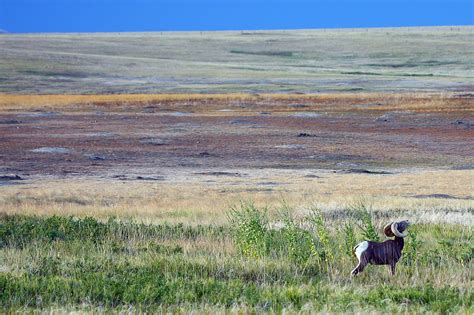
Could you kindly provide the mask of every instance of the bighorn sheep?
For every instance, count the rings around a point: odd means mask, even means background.
[[[364,269],[368,264],[381,265],[389,265],[393,276],[395,273],[395,264],[399,261],[404,245],[404,238],[408,235],[403,233],[410,224],[406,219],[405,221],[393,222],[384,227],[384,232],[387,237],[396,237],[392,240],[387,240],[383,242],[363,241],[354,247],[354,252],[359,262],[357,266],[352,270],[351,274],[356,275],[364,270]]]

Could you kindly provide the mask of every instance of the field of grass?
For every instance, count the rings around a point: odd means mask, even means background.
[[[277,313],[294,314],[333,313],[385,314],[400,313],[474,314],[474,173],[473,70],[474,30],[473,26],[384,29],[214,32],[75,34],[0,34],[0,313],[238,313]],[[389,221],[409,219],[411,224],[396,276],[391,276],[387,266],[370,266],[358,277],[349,276],[356,263],[352,247],[362,240],[385,240],[381,230]]]
[[[472,26],[448,27],[315,30],[247,32],[189,32],[82,34],[0,34],[0,93],[38,94],[203,93],[287,93],[297,92],[310,93],[333,92],[462,91],[471,90],[474,83],[473,68],[474,33]]]
[[[0,302],[4,311],[27,311],[38,310],[61,312],[69,311],[200,312],[276,312],[331,313],[350,312],[403,313],[407,312],[472,313],[474,306],[473,284],[474,234],[472,193],[469,182],[473,171],[463,170],[400,174],[388,177],[358,174],[325,175],[325,184],[313,185],[292,181],[273,193],[258,190],[258,180],[239,179],[233,185],[224,180],[211,186],[197,183],[128,183],[84,180],[38,181],[20,185],[3,187],[0,206]],[[391,277],[386,266],[369,266],[362,275],[352,278],[348,275],[357,262],[351,251],[354,244],[365,239],[384,239],[380,228],[396,218],[412,220],[402,260],[398,265],[397,276]],[[441,191],[466,198],[460,199],[401,197],[414,191],[425,196]]]
[[[280,206],[275,217],[270,217],[265,210],[243,202],[227,212],[228,222],[222,225],[211,224],[191,226],[184,224],[163,224],[147,225],[112,219],[101,221],[92,218],[7,216],[0,217],[0,240],[2,263],[0,277],[0,302],[4,311],[29,311],[35,309],[54,311],[124,311],[173,312],[186,313],[192,310],[202,312],[282,312],[378,312],[403,313],[407,312],[472,313],[474,305],[472,266],[474,252],[472,227],[439,223],[433,224],[416,224],[410,228],[402,261],[398,265],[398,276],[390,277],[387,267],[370,266],[360,277],[350,278],[349,274],[355,263],[351,248],[358,240],[379,238],[380,221],[375,219],[367,205],[359,203],[349,206],[333,217],[314,209],[305,216],[295,216],[293,210],[284,205]]]

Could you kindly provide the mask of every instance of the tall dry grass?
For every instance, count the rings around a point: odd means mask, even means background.
[[[471,99],[457,97],[458,93],[438,93],[344,93],[322,94],[250,94],[240,93],[218,94],[125,94],[103,95],[36,95],[0,94],[0,110],[9,110],[50,109],[68,111],[84,110],[99,107],[106,110],[129,110],[140,109],[145,106],[153,105],[180,106],[185,105],[192,106],[193,111],[205,113],[211,109],[222,109],[243,102],[253,102],[257,105],[265,106],[276,111],[312,111],[316,110],[325,111],[373,111],[377,112],[386,111],[442,112],[473,112]],[[304,109],[294,109],[288,108],[288,102],[304,102],[308,107]],[[257,106],[252,109],[257,111],[262,109]],[[244,111],[252,111],[251,107]]]
[[[11,214],[64,215],[92,216],[100,218],[111,216],[130,218],[152,222],[185,222],[193,224],[219,222],[225,221],[225,210],[228,206],[242,200],[252,199],[257,206],[276,206],[284,200],[301,214],[306,214],[310,206],[316,205],[326,211],[335,213],[343,207],[363,197],[379,211],[381,217],[407,215],[411,218],[424,222],[432,222],[446,220],[453,223],[474,224],[472,212],[465,210],[474,208],[472,189],[473,171],[438,170],[410,172],[389,175],[343,174],[326,172],[316,173],[320,178],[306,178],[303,173],[295,172],[291,178],[285,171],[275,171],[273,175],[257,172],[245,178],[214,178],[215,182],[209,183],[198,177],[185,183],[173,182],[172,178],[164,182],[152,182],[104,180],[34,180],[18,185],[0,187],[0,211]],[[261,185],[262,181],[276,183],[269,188]],[[441,193],[453,198],[436,198],[436,194]]]

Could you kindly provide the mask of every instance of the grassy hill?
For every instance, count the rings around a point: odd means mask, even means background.
[[[0,92],[33,94],[56,93],[178,93],[279,92],[302,92],[306,93],[352,91],[407,91],[472,90],[474,85],[474,69],[472,52],[474,48],[474,27],[461,27],[307,30],[289,31],[178,32],[146,33],[54,34],[0,34]]]

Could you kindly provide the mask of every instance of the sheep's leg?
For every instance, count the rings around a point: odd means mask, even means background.
[[[359,264],[355,267],[351,273],[353,275],[357,275],[357,274],[362,272],[367,265],[369,263],[366,261],[367,260],[362,258],[359,262]]]
[[[359,264],[351,271],[351,275],[357,275],[359,273],[360,261]]]
[[[351,273],[352,275],[356,275],[364,270],[364,269],[366,265],[364,265],[361,263],[359,263],[356,267]]]

